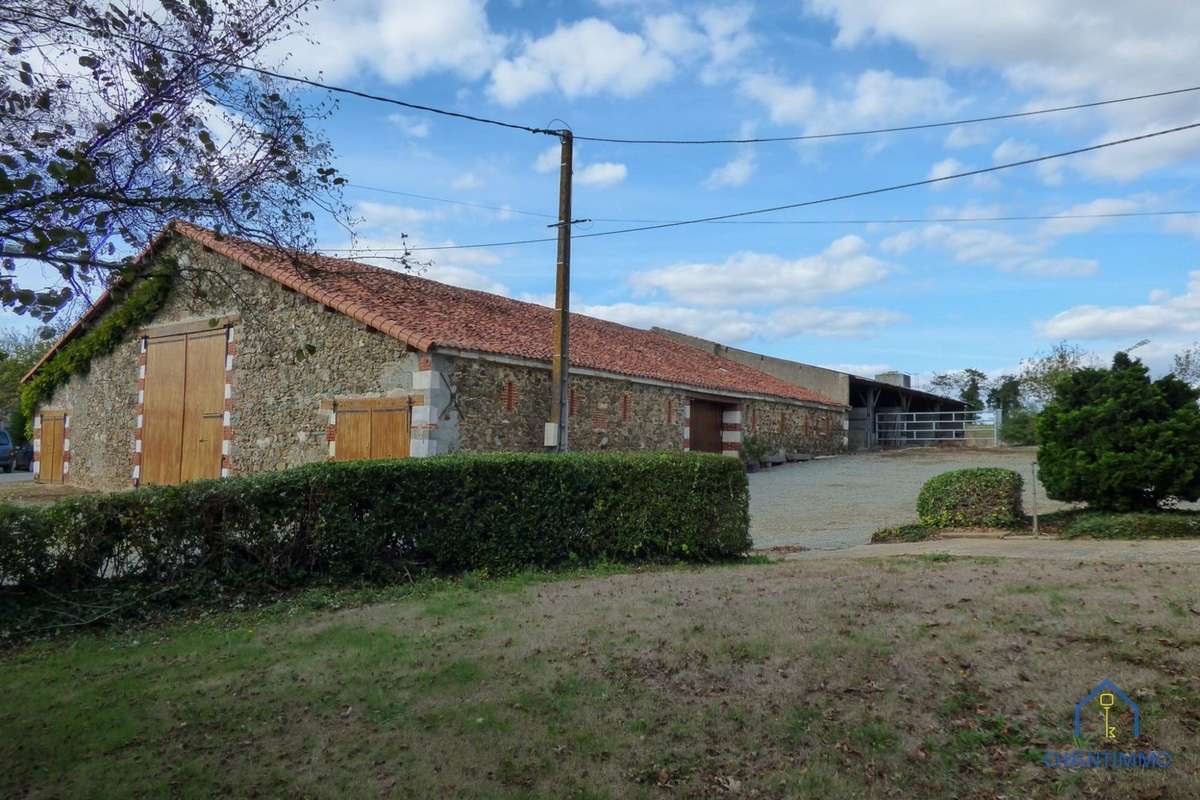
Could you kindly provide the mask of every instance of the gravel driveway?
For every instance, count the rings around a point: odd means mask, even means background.
[[[993,466],[1017,470],[1025,479],[1025,511],[1031,511],[1030,468],[1036,452],[1034,448],[1014,448],[1010,450],[927,449],[855,454],[775,467],[750,475],[752,536],[756,547],[799,545],[819,549],[835,549],[867,543],[872,533],[879,528],[916,521],[915,501],[922,484],[932,476],[952,469]],[[1038,509],[1042,512],[1063,509],[1070,505],[1047,500],[1043,487],[1038,489]]]

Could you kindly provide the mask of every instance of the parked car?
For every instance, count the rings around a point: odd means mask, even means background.
[[[18,470],[31,471],[32,465],[34,458],[34,451],[32,442],[27,442],[17,448],[15,459],[14,468]]]
[[[16,449],[9,434],[4,431],[0,431],[0,468],[5,473],[10,473],[14,471],[16,460]]]

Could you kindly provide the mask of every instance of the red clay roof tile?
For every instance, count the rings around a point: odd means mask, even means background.
[[[345,260],[307,254],[296,256],[178,221],[171,226],[175,232],[307,296],[422,351],[441,348],[511,356],[549,362],[552,356],[554,309],[475,290],[459,288],[409,274]],[[577,314],[571,314],[570,364],[576,367],[688,386],[718,394],[727,392],[769,396],[840,407],[835,400],[659,334]]]

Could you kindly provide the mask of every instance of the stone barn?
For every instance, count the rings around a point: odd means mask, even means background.
[[[37,479],[105,489],[239,475],[326,460],[419,457],[464,451],[541,451],[550,410],[553,309],[341,259],[287,254],[182,223],[174,223],[139,255],[140,274],[168,258],[181,268],[170,289],[118,341],[47,391],[34,416]],[[691,450],[738,455],[744,420],[773,435],[781,448],[812,453],[834,453],[846,448],[847,409],[844,403],[663,335],[581,315],[571,315],[570,442],[573,451]],[[103,295],[24,380],[34,380],[62,351],[120,313],[138,286]]]

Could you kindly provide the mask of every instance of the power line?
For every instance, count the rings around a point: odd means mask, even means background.
[[[787,142],[864,136],[878,134],[914,131],[1013,119],[1091,108],[1142,100],[1158,98],[1200,91],[1200,85],[1183,88],[1111,99],[1018,112],[1014,112],[948,121],[922,123],[900,126],[790,136],[718,139],[645,139],[585,136],[576,134],[574,138],[580,141],[625,144],[671,145],[752,144]]]
[[[1200,210],[1163,210],[1159,211],[1141,211],[1065,214],[1021,214],[997,216],[923,217],[903,218],[842,218],[774,220],[721,220],[712,224],[747,225],[805,225],[828,224],[905,224],[973,222],[1037,221],[1041,220],[1171,216],[1200,214]],[[555,215],[434,196],[347,182],[349,186],[381,193],[541,218],[556,219]],[[681,221],[667,219],[591,217],[591,222],[620,223],[641,223],[652,224]],[[357,250],[354,252],[373,252],[370,250]]]
[[[1200,91],[1200,85],[1118,98],[1019,112],[1014,112],[948,121],[848,131],[777,137],[714,139],[643,139],[574,135],[575,140],[607,143],[669,145],[731,144],[750,144],[828,139],[920,130],[1014,119],[1165,97]],[[366,92],[189,51],[150,41],[133,35],[110,30],[96,31],[84,25],[26,10],[25,15],[58,25],[69,27],[89,33],[123,39],[166,52],[234,69],[242,70],[323,90],[429,113],[543,135],[561,136],[562,130],[534,127],[410,102],[391,97]]]
[[[1193,129],[1200,128],[1199,122],[1060,152],[937,177],[815,199],[770,207],[690,219],[668,221],[634,227],[573,235],[576,239],[601,237],[690,225],[716,222],[851,199],[941,183],[953,180],[996,172],[1013,168],[1095,151]],[[430,250],[447,250],[494,247],[556,241],[556,238],[537,238],[516,241],[409,248],[413,251]],[[1169,212],[1140,212],[1145,214]],[[1125,212],[1131,215],[1138,212]]]
[[[774,225],[912,224],[970,223],[985,222],[1036,221],[1125,218],[1200,215],[1200,210],[1165,210],[1098,213],[1027,215],[943,217],[899,218],[857,218],[794,220],[721,220],[711,224]],[[555,237],[504,242],[426,247],[408,247],[407,251],[496,247],[555,241]],[[327,255],[343,253],[358,257],[368,257],[372,254],[403,252],[405,248],[334,248],[315,251]],[[622,222],[676,222],[671,220],[655,220],[596,218],[593,221]]]
[[[661,229],[737,218],[880,194],[965,178],[1100,150],[1124,144],[1146,140],[1174,133],[1200,128],[1199,122],[1046,155],[943,176],[794,203],[784,204],[777,206],[692,219],[674,221],[608,231],[579,234],[574,238],[592,238]]]
[[[1089,219],[1186,215],[1200,214],[1200,210],[1167,210],[1157,211],[1063,214],[1044,214],[989,216],[933,217],[915,218],[859,218],[791,220],[720,220],[711,224],[744,225],[805,225],[828,224],[900,224],[1021,221]],[[673,220],[603,218],[591,218],[596,222],[661,223]]]
[[[25,11],[26,15],[59,25],[74,28],[91,34],[119,38],[180,56],[197,59],[213,64],[250,72],[277,79],[306,85],[328,91],[445,116],[543,135],[560,136],[560,131],[534,127],[413,103],[382,95],[374,94],[297,76],[285,74],[263,68],[171,47],[128,34],[108,30],[96,31],[84,25],[44,15],[31,11]]]
[[[470,207],[479,208],[521,215],[551,219],[557,219],[556,215],[521,210],[503,206],[497,206],[446,198],[425,195],[383,188],[348,181],[346,185],[360,189],[382,193]]]

